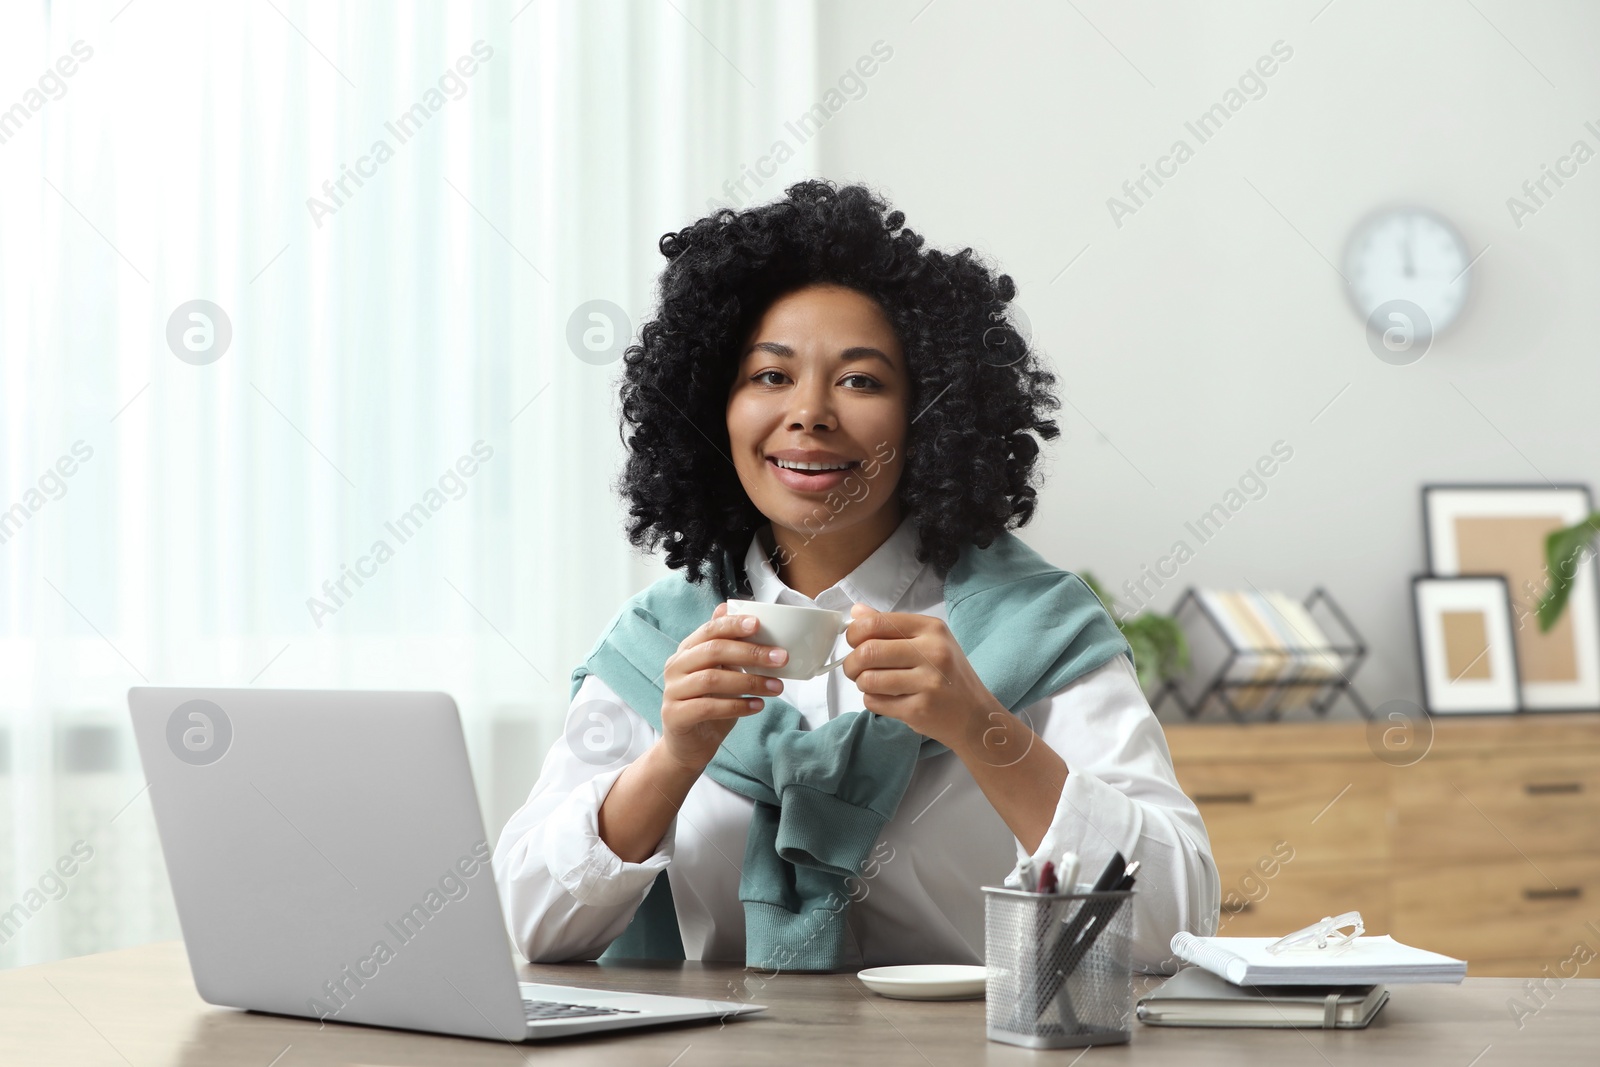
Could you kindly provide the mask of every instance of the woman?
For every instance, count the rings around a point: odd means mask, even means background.
[[[869,189],[807,180],[770,205],[718,212],[664,238],[659,312],[627,352],[622,392],[628,454],[619,488],[630,503],[630,541],[646,550],[664,546],[673,574],[627,602],[573,677],[572,713],[527,802],[502,832],[494,864],[517,944],[534,962],[634,955],[745,961],[749,966],[821,971],[887,964],[984,962],[983,885],[1017,877],[1020,861],[1077,852],[1090,880],[1115,850],[1143,863],[1136,900],[1135,966],[1164,969],[1173,932],[1212,933],[1219,909],[1218,877],[1200,814],[1176,783],[1164,737],[1135,679],[1130,650],[1101,604],[1078,577],[1048,565],[1007,530],[1033,517],[1038,438],[1055,439],[1053,378],[1004,315],[1015,286],[973,258],[931,250]],[[784,663],[786,652],[753,643],[754,620],[726,611],[729,597],[848,611],[835,670],[808,681],[775,681],[739,668]]]

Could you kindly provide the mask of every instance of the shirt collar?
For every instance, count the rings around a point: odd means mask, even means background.
[[[750,582],[753,601],[772,603],[813,604],[847,612],[851,603],[862,602],[881,612],[892,611],[927,564],[916,559],[918,536],[912,517],[906,516],[891,535],[865,560],[848,575],[811,601],[785,584],[769,559],[770,527],[762,527],[753,538],[745,558],[745,569]]]

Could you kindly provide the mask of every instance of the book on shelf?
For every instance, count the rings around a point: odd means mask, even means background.
[[[1232,685],[1227,697],[1239,711],[1255,711],[1271,703],[1279,711],[1295,710],[1311,702],[1330,682],[1341,677],[1341,659],[1310,612],[1300,603],[1278,591],[1237,591],[1201,589],[1196,591],[1201,608],[1215,622],[1234,657],[1221,682]]]

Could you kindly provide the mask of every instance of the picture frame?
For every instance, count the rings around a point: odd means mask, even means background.
[[[1523,711],[1600,710],[1600,587],[1593,558],[1584,560],[1576,573],[1567,610],[1547,633],[1539,629],[1536,607],[1548,584],[1544,541],[1549,532],[1584,521],[1592,510],[1588,485],[1580,484],[1424,485],[1423,513],[1429,570],[1436,577],[1497,574],[1505,578],[1510,607]]]
[[[1412,580],[1414,619],[1425,707],[1430,715],[1517,713],[1523,708],[1509,592],[1504,575],[1416,576]]]

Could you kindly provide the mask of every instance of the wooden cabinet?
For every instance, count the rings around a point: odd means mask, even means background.
[[[1530,715],[1435,718],[1431,742],[1420,759],[1384,760],[1376,728],[1362,722],[1226,724],[1164,723],[1178,779],[1204,816],[1223,885],[1221,933],[1232,936],[1278,936],[1340,910],[1360,909],[1370,933],[1388,933],[1405,942],[1464,958],[1473,976],[1600,977],[1600,714]]]

